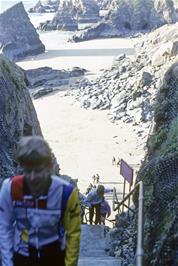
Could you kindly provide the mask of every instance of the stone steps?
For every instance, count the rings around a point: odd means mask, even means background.
[[[79,257],[78,266],[120,266],[121,264],[119,260],[119,259],[112,257],[108,256],[105,251],[105,242],[108,229],[106,226],[102,225],[82,225],[81,241],[80,246],[80,253]]]

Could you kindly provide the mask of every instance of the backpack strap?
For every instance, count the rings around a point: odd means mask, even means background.
[[[11,194],[13,202],[14,201],[21,200],[23,199],[24,185],[24,176],[22,175],[18,175],[20,176],[16,176],[12,177],[11,190]]]
[[[61,218],[63,218],[67,203],[70,196],[74,188],[72,185],[63,185],[62,201],[61,204]]]

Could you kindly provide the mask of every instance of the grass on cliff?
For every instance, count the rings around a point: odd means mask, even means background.
[[[24,79],[24,75],[22,70],[14,63],[10,61],[6,58],[4,56],[0,56],[0,77],[4,78],[5,77],[6,77],[12,81],[15,86],[17,90],[24,88],[25,84]]]
[[[162,144],[159,153],[164,155],[173,154],[178,154],[178,115],[171,123],[168,131],[166,140]]]

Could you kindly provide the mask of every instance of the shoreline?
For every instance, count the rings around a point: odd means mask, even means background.
[[[64,32],[54,31],[52,32],[45,32],[40,34],[40,38],[42,42],[46,48],[46,52],[42,54],[35,56],[30,56],[22,61],[16,62],[19,66],[26,70],[32,68],[38,68],[43,66],[47,66],[51,67],[55,69],[63,69],[75,67],[86,68],[90,73],[100,74],[102,71],[111,67],[113,62],[117,55],[125,53],[129,56],[133,56],[135,54],[133,46],[137,39],[127,39],[121,38],[92,40],[79,43],[68,42],[68,37],[73,33],[69,32]]]

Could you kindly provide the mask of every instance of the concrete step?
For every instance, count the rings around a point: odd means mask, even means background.
[[[106,237],[108,230],[108,228],[103,225],[82,225],[82,229],[80,247],[80,252],[78,266],[121,266],[120,260],[113,257],[108,256],[105,252],[105,243]]]
[[[79,259],[78,266],[121,266],[121,262],[119,260],[112,257],[96,257],[98,258],[94,257],[95,258],[91,257],[80,257]]]

